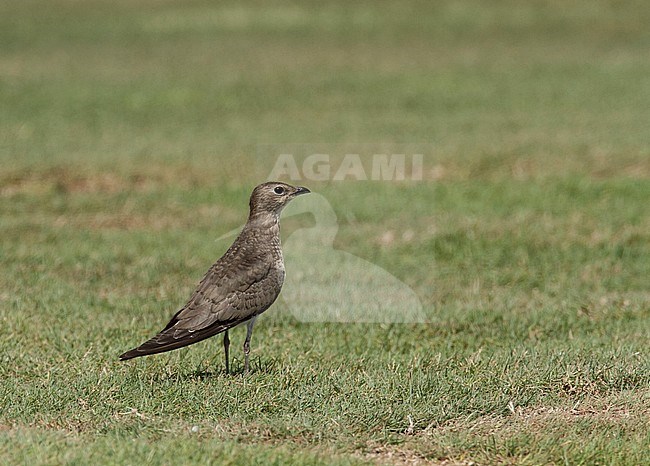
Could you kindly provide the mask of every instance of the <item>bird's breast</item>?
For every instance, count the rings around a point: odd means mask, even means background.
[[[286,273],[285,271],[284,264],[281,260],[276,269],[277,277],[280,287],[283,283],[285,278]]]

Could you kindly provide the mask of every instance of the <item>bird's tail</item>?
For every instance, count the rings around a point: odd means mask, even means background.
[[[144,356],[147,354],[153,354],[151,353],[144,353],[139,351],[139,347],[128,351],[120,355],[119,358],[122,362],[123,361],[135,358],[142,356]]]
[[[174,329],[173,326],[169,326],[154,337],[135,348],[126,352],[118,357],[122,361],[144,356],[166,352],[193,344],[229,329],[241,322],[235,321],[230,323],[216,325],[196,331],[182,330]]]
[[[199,334],[195,338],[187,337],[183,339],[172,339],[166,338],[165,332],[161,332],[161,333],[150,339],[139,346],[126,352],[118,357],[122,361],[144,356],[166,352],[186,346],[197,342],[205,338],[200,338]]]
[[[171,345],[160,345],[156,340],[156,336],[141,345],[124,353],[119,356],[119,359],[122,361],[144,356],[154,354],[160,353],[172,350],[180,346],[171,347]]]

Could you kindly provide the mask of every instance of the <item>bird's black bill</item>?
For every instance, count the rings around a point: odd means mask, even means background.
[[[297,195],[306,194],[311,192],[308,188],[304,187],[297,187],[295,192],[294,195]]]

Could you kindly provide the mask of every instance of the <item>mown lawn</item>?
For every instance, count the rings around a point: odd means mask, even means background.
[[[0,5],[0,464],[644,464],[650,447],[650,61],[650,7],[644,2],[575,1],[415,2],[215,2],[31,0]],[[365,145],[424,148],[424,179],[400,181],[298,181],[322,195],[336,214],[337,238],[320,260],[345,252],[390,272],[417,293],[429,322],[420,324],[304,323],[282,298],[257,322],[252,344],[253,373],[241,375],[244,328],[232,332],[235,375],[224,375],[221,338],[163,355],[122,363],[116,357],[161,329],[231,239],[217,239],[245,222],[249,191],[269,174],[276,161],[268,147],[288,147],[297,142],[322,151]],[[292,234],[319,221],[304,215],[284,220],[287,255]]]

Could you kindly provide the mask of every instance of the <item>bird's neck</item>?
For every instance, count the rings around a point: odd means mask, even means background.
[[[279,215],[275,213],[271,213],[266,211],[264,212],[251,212],[246,225],[249,228],[254,228],[260,230],[267,230],[273,233],[279,232]]]

